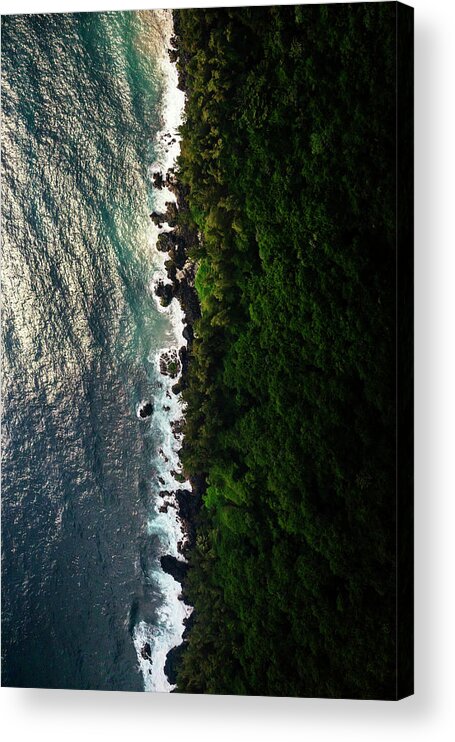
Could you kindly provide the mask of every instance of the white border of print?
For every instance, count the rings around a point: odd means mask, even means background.
[[[1,689],[0,712],[3,739],[39,742],[98,740],[123,742],[128,739],[170,742],[196,738],[198,742],[293,740],[367,742],[422,742],[454,739],[455,730],[452,695],[455,654],[453,554],[455,513],[454,463],[455,371],[453,319],[455,315],[453,197],[455,127],[453,81],[455,65],[454,0],[415,0],[416,54],[416,490],[416,695],[400,703],[164,695]],[[2,13],[135,9],[152,7],[219,6],[221,2],[156,2],[134,0],[3,0]],[[230,0],[229,5],[248,4]]]

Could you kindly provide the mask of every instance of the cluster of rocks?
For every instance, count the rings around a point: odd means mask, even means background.
[[[166,202],[166,212],[162,213],[153,211],[150,215],[150,217],[156,226],[162,230],[164,223],[167,223],[169,227],[175,227],[177,222],[177,215],[178,211],[175,202]],[[161,179],[162,177],[160,173]]]
[[[159,506],[158,510],[159,510],[160,513],[167,513],[170,507],[175,509],[177,506],[172,502],[165,502],[163,505]]]
[[[153,186],[160,190],[164,187],[168,187],[171,191],[176,185],[176,180],[174,168],[170,168],[163,177],[163,173],[159,171],[154,172],[152,178]],[[172,144],[176,142],[175,138],[171,140]]]
[[[176,348],[171,348],[163,352],[160,356],[159,362],[160,372],[163,376],[168,376],[172,379],[176,378],[179,374],[182,366],[179,354]]]
[[[184,429],[184,418],[178,420],[172,421],[171,426],[172,431],[175,438],[178,439],[183,435]],[[177,478],[178,473],[172,470],[172,475],[179,481]],[[183,477],[183,481],[185,481],[184,479]]]
[[[160,304],[164,307],[169,306],[174,297],[173,285],[169,283],[165,283],[164,281],[160,280],[157,284],[155,288],[155,293],[160,299]]]
[[[193,325],[200,316],[200,307],[195,286],[196,267],[188,257],[190,250],[198,241],[198,234],[190,219],[179,219],[179,213],[188,211],[187,190],[177,179],[174,171],[170,170],[164,177],[162,173],[155,173],[153,179],[156,189],[166,187],[175,194],[176,201],[166,203],[166,213],[151,212],[150,218],[161,230],[166,223],[173,230],[160,232],[157,248],[168,256],[165,262],[168,282],[159,281],[154,290],[163,306],[168,306],[175,297],[183,310],[185,327],[182,332],[187,344],[178,350],[172,348],[160,355],[160,372],[173,379],[179,377],[177,382],[172,388],[173,393],[179,394],[186,386],[194,336]],[[177,545],[181,556],[186,557],[195,542],[195,523],[205,489],[205,480],[202,475],[198,477],[190,477],[191,491],[184,489],[173,492],[164,489],[159,492],[163,500],[158,511],[165,513],[172,507],[177,508],[185,538]],[[186,579],[189,566],[187,562],[169,555],[161,556],[161,565],[164,571],[172,575],[182,586],[180,598],[189,604],[186,598]],[[194,617],[194,612],[186,619],[182,644],[174,648],[168,653],[164,669],[170,683],[175,685],[177,669]],[[173,436],[180,440],[184,431],[184,419],[172,422]],[[187,479],[184,473],[173,471],[172,475],[177,482],[183,484]],[[174,62],[178,55],[176,47],[170,51]],[[147,655],[147,644],[142,651]],[[164,480],[157,477],[163,486]]]
[[[189,248],[198,242],[198,232],[187,224],[188,220],[182,220],[180,224],[178,218],[179,211],[187,209],[186,198],[187,194],[174,183],[171,189],[176,197],[176,202],[166,202],[166,213],[151,212],[150,218],[161,228],[165,222],[172,227],[172,231],[165,231],[160,234],[157,241],[157,249],[168,254],[168,258],[165,262],[168,282],[162,280],[158,281],[155,287],[155,293],[159,298],[162,306],[167,307],[175,297],[178,300],[184,313],[185,326],[183,332],[187,345],[180,348],[178,352],[178,364],[175,358],[170,361],[164,357],[160,363],[160,372],[175,379],[182,370],[180,378],[173,388],[174,393],[178,394],[186,387],[189,361],[194,336],[193,327],[194,323],[200,316],[200,307],[195,286],[195,265],[188,257]],[[167,175],[164,179],[162,174],[155,174],[160,176],[159,182],[167,183]]]
[[[205,480],[201,477],[191,480],[192,492],[188,490],[179,490],[174,494],[178,504],[179,513],[186,536],[186,545],[179,543],[179,550],[184,556],[195,541],[195,523],[200,506],[201,494],[205,487]],[[182,638],[182,643],[169,651],[167,655],[164,670],[169,682],[176,685],[178,668],[186,645],[187,640],[195,619],[194,609],[190,616],[184,619],[185,627]],[[182,586],[181,599],[188,603],[186,596],[186,580],[189,567],[188,563],[179,560],[171,556],[167,555],[161,557],[161,567],[175,578]]]
[[[168,253],[169,259],[165,264],[170,280],[175,281],[178,271],[183,269],[186,261],[185,246],[182,240],[175,231],[163,232],[159,235],[157,243],[157,249],[162,252]],[[170,270],[172,267],[172,273]]]

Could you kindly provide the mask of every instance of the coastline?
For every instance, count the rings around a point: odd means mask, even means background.
[[[168,203],[167,211],[161,214],[155,212],[150,215],[154,223],[167,223],[174,228],[171,232],[162,232],[163,239],[158,238],[159,249],[167,255],[165,266],[169,283],[158,282],[154,292],[160,299],[163,306],[168,306],[174,298],[179,302],[183,315],[184,327],[183,336],[187,343],[179,348],[178,355],[181,370],[177,381],[172,387],[172,392],[178,396],[187,385],[190,361],[194,335],[194,323],[200,316],[200,307],[194,283],[196,267],[189,255],[191,248],[198,240],[197,231],[187,226],[185,218],[177,221],[177,214],[183,215],[189,211],[185,191],[173,171],[160,178],[156,178],[155,187],[166,187],[175,195],[176,201]],[[189,606],[186,597],[186,580],[189,566],[187,560],[188,554],[194,544],[196,519],[201,505],[205,483],[202,478],[189,476],[185,472],[184,477],[192,485],[190,489],[178,490],[170,494],[175,497],[177,504],[177,514],[180,520],[185,539],[179,547],[179,551],[185,562],[170,555],[163,555],[160,560],[163,571],[170,575],[182,586],[182,600]],[[164,670],[170,684],[176,685],[176,668],[186,642],[190,628],[194,620],[194,611],[184,620],[184,630],[181,643],[170,649],[167,655]]]
[[[148,359],[155,369],[156,379],[155,393],[150,403],[150,430],[157,443],[153,460],[155,475],[152,481],[151,514],[146,526],[149,539],[160,546],[151,559],[148,573],[162,595],[162,602],[152,622],[145,617],[135,621],[133,639],[145,692],[172,692],[175,688],[175,673],[172,669],[173,659],[185,642],[193,608],[185,597],[184,579],[188,567],[187,555],[194,538],[194,520],[200,498],[198,481],[189,478],[183,470],[180,455],[184,438],[185,404],[181,393],[186,385],[193,338],[193,325],[200,313],[194,282],[195,266],[188,256],[198,234],[186,225],[187,220],[181,216],[188,211],[185,191],[176,178],[177,162],[180,151],[180,128],[184,106],[184,93],[179,84],[177,67],[173,59],[173,19],[170,11],[162,11],[161,18],[164,44],[159,62],[163,83],[161,127],[155,138],[155,159],[149,166],[149,178],[151,182],[150,225],[151,277],[149,288],[159,313],[167,318],[168,328],[161,342],[152,349]],[[143,410],[148,409],[147,400],[143,400]]]
[[[150,218],[159,230],[155,247],[163,256],[167,282],[160,276],[153,289],[159,303],[163,309],[169,308],[175,298],[180,306],[183,325],[182,336],[183,342],[178,349],[177,356],[162,352],[159,361],[161,374],[176,380],[171,388],[174,396],[179,397],[187,385],[194,335],[194,323],[200,318],[201,310],[195,285],[196,263],[190,256],[192,248],[198,244],[199,235],[191,220],[185,217],[189,216],[188,191],[179,180],[177,167],[174,165],[166,169],[158,169],[153,172],[154,191],[169,191],[175,200],[164,201],[165,208],[151,213]],[[160,509],[164,513],[171,506],[166,500],[170,498],[176,505],[176,514],[184,537],[178,544],[179,558],[170,554],[161,555],[160,562],[162,570],[181,585],[181,593],[179,597],[189,609],[189,613],[183,620],[182,642],[174,646],[167,652],[164,668],[164,672],[171,687],[171,692],[178,691],[176,684],[177,665],[184,650],[194,618],[194,610],[187,599],[186,582],[189,567],[188,556],[194,544],[197,515],[201,506],[205,482],[203,477],[190,476],[184,471],[175,474],[176,481],[180,478],[190,485],[188,489],[162,490],[160,494],[164,503]],[[176,69],[177,49],[177,36],[171,35],[167,52],[172,66]],[[183,404],[183,418],[171,423],[173,434],[182,440],[184,436],[185,409]],[[180,91],[185,92],[180,74],[177,87]]]

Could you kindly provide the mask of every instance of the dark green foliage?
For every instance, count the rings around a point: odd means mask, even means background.
[[[182,183],[189,187],[191,215],[204,237],[195,254],[202,318],[197,324],[186,398],[188,405],[183,461],[187,474],[205,473],[208,483],[188,580],[188,594],[195,607],[195,620],[178,674],[179,691],[393,698],[395,658],[395,375],[395,4],[368,4],[175,11],[180,78],[188,93],[179,168]]]

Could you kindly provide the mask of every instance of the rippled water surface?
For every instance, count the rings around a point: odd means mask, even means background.
[[[169,156],[161,147],[159,133],[166,128],[164,105],[167,79],[162,59],[170,29],[170,14],[157,11],[4,17],[2,21],[2,165],[3,169],[2,244],[3,435],[2,508],[3,618],[2,663],[3,685],[130,690],[144,689],[134,638],[138,626],[147,628],[158,644],[170,632],[173,608],[166,604],[170,578],[159,571],[158,554],[175,549],[176,522],[158,520],[156,504],[159,470],[158,448],[174,444],[169,439],[166,416],[159,414],[166,389],[155,365],[158,350],[178,341],[171,314],[159,313],[150,284],[157,269],[154,228],[148,215],[156,200],[150,181],[150,166]],[[142,399],[153,399],[157,411],[152,421],[139,421],[135,410]],[[166,681],[156,668],[153,689],[166,689]],[[174,400],[169,414],[177,412]]]

